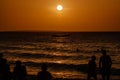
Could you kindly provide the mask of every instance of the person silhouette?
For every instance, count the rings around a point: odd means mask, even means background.
[[[109,55],[107,55],[106,50],[102,50],[101,53],[102,51],[102,56],[100,58],[99,63],[99,67],[101,71],[102,79],[103,80],[109,80],[111,67],[112,63],[112,61]]]
[[[6,58],[5,60],[4,58],[3,63],[2,75],[2,79],[5,80],[11,80],[12,76],[11,75],[10,69],[10,65],[8,64]]]
[[[96,61],[96,56],[91,56],[91,59],[88,63],[88,73],[87,80],[90,80],[92,76],[94,79],[95,80],[97,80],[96,67],[97,67],[96,64],[95,59]]]
[[[3,57],[3,53],[0,53],[0,80],[11,80],[9,79],[10,77],[9,78],[10,72],[10,68],[8,67],[11,67],[7,64],[7,60],[4,58]],[[8,78],[7,79],[7,77],[8,77]]]
[[[2,79],[3,66],[4,59],[3,58],[3,53],[0,53],[0,80]]]
[[[52,76],[50,72],[47,71],[47,66],[44,62],[44,64],[42,64],[41,69],[43,71],[39,71],[37,75],[37,79],[40,80],[52,80]]]
[[[13,80],[25,80],[26,78],[27,72],[26,71],[26,67],[22,65],[22,62],[20,61],[16,61],[16,66],[14,67],[13,76]]]

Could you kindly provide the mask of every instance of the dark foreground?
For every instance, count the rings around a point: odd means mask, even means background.
[[[87,79],[77,78],[73,78],[75,79],[69,78],[55,78],[52,80],[85,80]],[[28,75],[27,78],[27,80],[37,80],[36,76],[34,75]],[[118,76],[114,77],[116,76],[111,76],[111,79],[109,80],[120,80],[120,77]],[[103,80],[99,78],[98,78],[98,80]],[[91,80],[93,80],[92,78]]]

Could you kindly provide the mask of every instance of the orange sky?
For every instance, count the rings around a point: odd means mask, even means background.
[[[0,31],[120,31],[120,0],[0,0]],[[59,4],[63,5],[63,11],[57,11],[55,7]]]

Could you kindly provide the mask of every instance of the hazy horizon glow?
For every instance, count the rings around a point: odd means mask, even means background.
[[[13,0],[1,0],[0,3],[0,31],[120,31],[120,0],[59,0],[17,0],[19,1]],[[56,10],[56,6],[59,5],[60,3],[63,7],[64,5],[64,9],[61,11]]]

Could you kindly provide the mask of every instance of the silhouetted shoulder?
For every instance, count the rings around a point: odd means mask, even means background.
[[[40,73],[39,71],[37,75],[38,80],[52,80],[52,76],[50,72],[47,71],[47,64],[42,64],[41,69]]]
[[[38,78],[38,80],[52,80],[52,76],[50,72],[46,71],[42,71],[40,72],[39,72],[37,76]]]
[[[102,63],[107,63],[111,62],[111,57],[108,55],[104,56],[102,56],[100,57],[100,61],[104,62]]]

